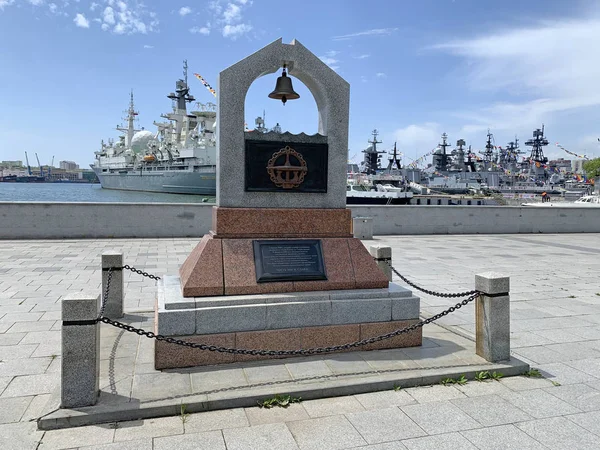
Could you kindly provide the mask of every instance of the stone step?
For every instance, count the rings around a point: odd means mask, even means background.
[[[200,334],[210,334],[311,327],[411,320],[419,318],[420,304],[420,297],[413,296],[411,291],[391,282],[388,289],[301,292],[297,293],[252,295],[244,296],[183,298],[176,277],[163,277],[158,286],[158,314],[157,330],[159,334],[173,336]]]

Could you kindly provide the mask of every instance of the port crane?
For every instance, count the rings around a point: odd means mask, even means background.
[[[45,176],[43,174],[43,169],[40,163],[39,158],[37,152],[35,154],[38,164],[40,172],[40,177],[41,177]]]
[[[30,165],[28,160],[28,156],[26,151],[25,150],[26,161],[28,173],[29,176],[32,176],[32,173]]]

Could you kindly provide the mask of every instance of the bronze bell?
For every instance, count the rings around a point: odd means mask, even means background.
[[[285,106],[286,101],[300,98],[300,95],[294,91],[291,78],[288,77],[286,71],[286,66],[284,63],[282,75],[278,77],[274,91],[269,94],[268,97],[274,99],[280,99]]]

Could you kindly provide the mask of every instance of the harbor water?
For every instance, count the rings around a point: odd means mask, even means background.
[[[10,202],[14,201],[27,202],[33,201],[48,202],[112,202],[135,203],[214,203],[216,197],[197,195],[171,194],[103,189],[100,184],[76,183],[0,183],[0,202]]]

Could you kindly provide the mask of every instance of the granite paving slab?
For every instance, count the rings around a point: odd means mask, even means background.
[[[512,349],[553,345],[550,349],[566,357],[555,362],[535,363],[549,379],[518,377],[505,378],[499,383],[470,383],[453,389],[468,397],[498,395],[507,390],[518,392],[541,389],[581,411],[598,411],[595,392],[600,392],[594,352],[586,354],[583,345],[599,352],[600,299],[597,274],[599,269],[600,234],[565,234],[561,235],[530,235],[523,242],[520,235],[425,236],[380,236],[369,242],[392,246],[394,266],[410,279],[427,288],[448,292],[472,288],[475,273],[492,270],[501,271],[511,277],[511,303],[514,312],[511,325]],[[197,239],[96,239],[91,240],[35,241],[1,241],[0,261],[0,319],[15,318],[21,314],[42,313],[38,321],[0,321],[0,346],[38,344],[38,349],[18,363],[9,353],[0,365],[0,393],[16,377],[48,374],[48,380],[60,377],[60,324],[39,323],[57,318],[44,312],[60,312],[60,298],[68,293],[100,286],[100,254],[108,248],[122,250],[128,262],[157,274],[175,273],[197,243]],[[223,402],[244,397],[251,409],[256,401],[274,393],[291,392],[286,384],[250,388],[254,394],[230,388],[248,385],[243,367],[232,364],[225,374],[237,374],[230,384],[222,382],[219,371],[190,374],[191,392],[227,390],[188,398],[210,399],[210,406],[223,407]],[[18,423],[20,411],[5,411],[11,423],[0,424],[0,448],[9,448],[18,441],[21,448],[48,448],[42,441],[52,442],[54,432],[36,431],[36,422],[27,422],[48,413],[57,402],[51,393],[36,394]],[[502,425],[458,432],[479,448],[547,448],[514,425]],[[412,359],[392,353],[370,352],[381,356],[366,361],[370,368],[382,371],[379,375],[362,375],[361,387],[384,389],[376,392],[383,403],[372,410],[385,408],[386,395],[400,378],[383,371],[391,369],[405,369]],[[128,272],[125,277],[125,311],[151,312],[156,283]],[[442,347],[447,334],[458,333],[473,338],[474,312],[468,304],[456,317],[453,325],[424,337],[427,348]],[[130,398],[132,381],[121,383],[118,376],[113,380],[118,394],[110,394],[111,378],[107,370],[102,376],[107,388],[107,397],[118,404],[124,396],[132,406],[139,408],[140,402]],[[426,316],[452,304],[450,300],[423,295],[421,314]],[[98,448],[147,448],[153,434],[150,427],[145,438],[115,443],[98,444]],[[151,346],[140,345],[135,373],[148,374],[152,361]],[[152,401],[154,411],[143,405],[141,415],[171,407],[170,414],[177,415],[178,399]],[[332,394],[362,393],[355,384],[335,385],[328,379],[321,382]],[[420,391],[432,392],[430,387],[401,389],[414,399],[437,402],[430,394],[418,396]],[[362,447],[381,450],[408,448],[400,440]],[[558,448],[580,449],[578,434],[556,442]],[[574,258],[552,250],[555,243],[593,251],[568,250]],[[325,364],[322,358],[315,358],[303,376],[319,375],[317,368]],[[120,413],[113,410],[105,413],[106,421],[120,420]],[[543,263],[531,265],[531,254],[544,254]],[[298,381],[297,392],[312,384],[312,380]],[[499,256],[508,251],[520,257],[502,260]],[[73,445],[66,439],[59,445],[63,448]],[[117,345],[117,356],[127,349]],[[591,431],[575,423],[584,434]],[[61,270],[34,271],[43,267]],[[157,257],[148,257],[146,253],[157,253]],[[310,403],[308,395],[302,405]],[[77,431],[85,436],[85,428]],[[155,445],[162,438],[155,436]],[[342,375],[355,378],[359,375]]]
[[[480,370],[497,370],[507,375],[517,375],[525,371],[527,366],[516,358],[502,364],[491,364],[475,355],[474,343],[431,324],[424,331],[432,330],[432,342],[440,344],[432,354],[432,347],[384,350],[386,359],[404,361],[400,367],[376,368],[382,360],[378,350],[297,358],[286,360],[253,361],[177,370],[157,371],[141,356],[148,353],[145,349],[153,347],[153,342],[145,337],[134,336],[137,342],[135,357],[107,359],[101,362],[101,394],[97,405],[75,410],[60,409],[43,416],[39,422],[41,428],[48,429],[104,423],[116,417],[120,420],[134,420],[178,414],[181,404],[186,404],[189,412],[193,412],[252,406],[259,400],[283,391],[307,399],[334,397],[322,400],[324,406],[338,402],[352,402],[356,408],[347,412],[365,409],[358,400],[352,398],[345,400],[337,396],[387,390],[397,386],[407,387],[436,384],[443,378],[465,376],[472,378]],[[458,389],[432,385],[421,393],[414,392],[418,402],[430,394],[432,399],[465,397]],[[120,345],[122,337],[104,324],[101,333],[102,346],[107,349],[115,347],[115,356],[121,354]],[[152,315],[125,316],[151,330]],[[331,407],[329,413],[317,412],[318,402],[307,411],[311,417],[341,413],[339,408]],[[472,355],[467,359],[451,356],[457,349]],[[50,401],[47,407],[50,412],[58,406]],[[132,342],[124,340],[125,349]]]

